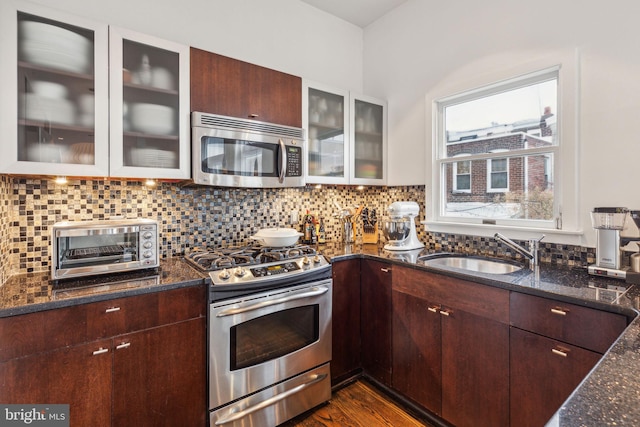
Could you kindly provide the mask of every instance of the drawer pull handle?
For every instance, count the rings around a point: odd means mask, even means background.
[[[385,273],[387,273],[391,270],[388,268],[381,268],[381,271]]]
[[[120,307],[110,307],[105,310],[105,313],[110,313],[120,311]]]
[[[551,350],[553,354],[555,354],[559,356],[566,357],[568,356],[568,353],[565,351],[563,351],[555,348]]]
[[[93,351],[92,355],[97,355],[107,353],[109,350],[105,348],[100,347],[98,350]]]
[[[445,310],[440,310],[440,314],[446,316],[450,316],[450,312]]]
[[[124,342],[117,346],[116,347],[117,351],[118,350],[130,347],[131,343],[129,342]]]
[[[559,308],[552,308],[551,311],[554,314],[565,316],[567,315],[567,311],[564,310]]]
[[[435,313],[439,312],[438,311],[438,307],[437,306],[435,307],[428,307],[428,311]]]

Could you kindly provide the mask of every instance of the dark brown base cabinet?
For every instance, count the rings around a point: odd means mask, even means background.
[[[172,426],[179,425],[206,426],[206,295],[203,287],[192,287],[70,307],[0,319],[0,402],[26,404],[35,403],[70,404],[70,423],[71,427],[98,426]]]
[[[508,291],[408,268],[393,266],[393,388],[455,426],[506,426],[509,421],[509,360]]]
[[[391,342],[392,332],[392,309],[391,288],[392,272],[390,264],[367,259],[362,259],[361,264],[361,315],[360,319],[361,325],[361,358],[363,370],[374,379],[387,386],[391,386],[392,364],[392,346]]]
[[[510,356],[511,382],[511,426],[538,427],[544,426],[571,393],[602,356],[601,354],[570,345],[515,328],[511,328],[511,352]]]
[[[342,380],[362,368],[365,374],[424,410],[455,426],[509,426],[516,427],[543,426],[578,385],[627,326],[628,319],[623,315],[484,285],[401,265],[363,259],[334,262],[334,344],[332,374]],[[355,286],[359,275],[360,287]]]
[[[357,375],[362,371],[360,355],[360,259],[352,259],[334,263],[332,267],[333,283],[333,299],[332,304],[333,308],[332,323],[332,354],[331,367],[332,385],[336,385]]]
[[[510,374],[510,409],[511,426],[544,426],[566,399],[593,367],[625,328],[628,322],[625,316],[576,305],[513,292],[510,300],[511,322]]]

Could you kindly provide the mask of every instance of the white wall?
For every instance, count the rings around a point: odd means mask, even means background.
[[[84,0],[30,0],[36,3],[102,22],[138,31],[147,34],[185,44],[341,88],[362,91],[362,29],[325,13],[298,0],[110,0],[106,1]]]
[[[566,190],[578,192],[580,223],[585,234],[580,243],[595,247],[595,234],[592,229],[588,213],[595,206],[625,206],[640,210],[640,191],[636,189],[636,172],[640,163],[640,152],[637,125],[640,115],[640,46],[636,21],[640,13],[640,3],[634,0],[616,0],[605,3],[578,2],[551,0],[522,1],[502,0],[439,2],[410,0],[367,28],[364,33],[364,91],[370,95],[386,98],[389,103],[390,184],[423,184],[425,173],[431,173],[427,159],[431,154],[425,148],[431,137],[426,131],[429,118],[425,115],[425,95],[451,84],[453,79],[473,79],[475,73],[484,73],[522,60],[523,53],[532,52],[540,53],[561,49],[578,49],[580,53],[580,100],[578,107],[578,155],[580,173],[577,186]],[[555,236],[553,241],[568,241],[569,237]]]

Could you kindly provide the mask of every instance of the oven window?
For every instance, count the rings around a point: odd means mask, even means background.
[[[117,234],[104,234],[88,236],[58,237],[58,255],[60,268],[70,268],[137,261],[139,260],[138,236],[139,232],[125,232]]]
[[[232,327],[231,331],[231,371],[257,365],[264,362],[284,356],[303,348],[319,340],[319,305],[310,305],[280,311],[257,318]]]
[[[278,177],[278,154],[279,148],[277,144],[213,137],[203,137],[201,141],[202,158],[202,172],[228,175],[245,176]]]

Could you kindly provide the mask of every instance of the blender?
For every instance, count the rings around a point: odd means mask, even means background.
[[[393,202],[387,209],[389,217],[382,220],[383,228],[383,233],[388,242],[384,247],[385,250],[394,251],[409,251],[423,248],[425,245],[418,240],[415,222],[415,218],[419,213],[419,206],[416,202],[408,201],[402,201],[400,202]]]
[[[629,268],[628,266],[622,267],[622,248],[632,241],[640,241],[640,237],[622,237],[620,232],[624,229],[625,222],[630,212],[627,208],[619,207],[596,207],[591,213],[592,226],[596,231],[597,238],[596,247],[596,263],[588,267],[589,274],[625,279]],[[631,211],[634,222],[640,229],[640,211]]]

